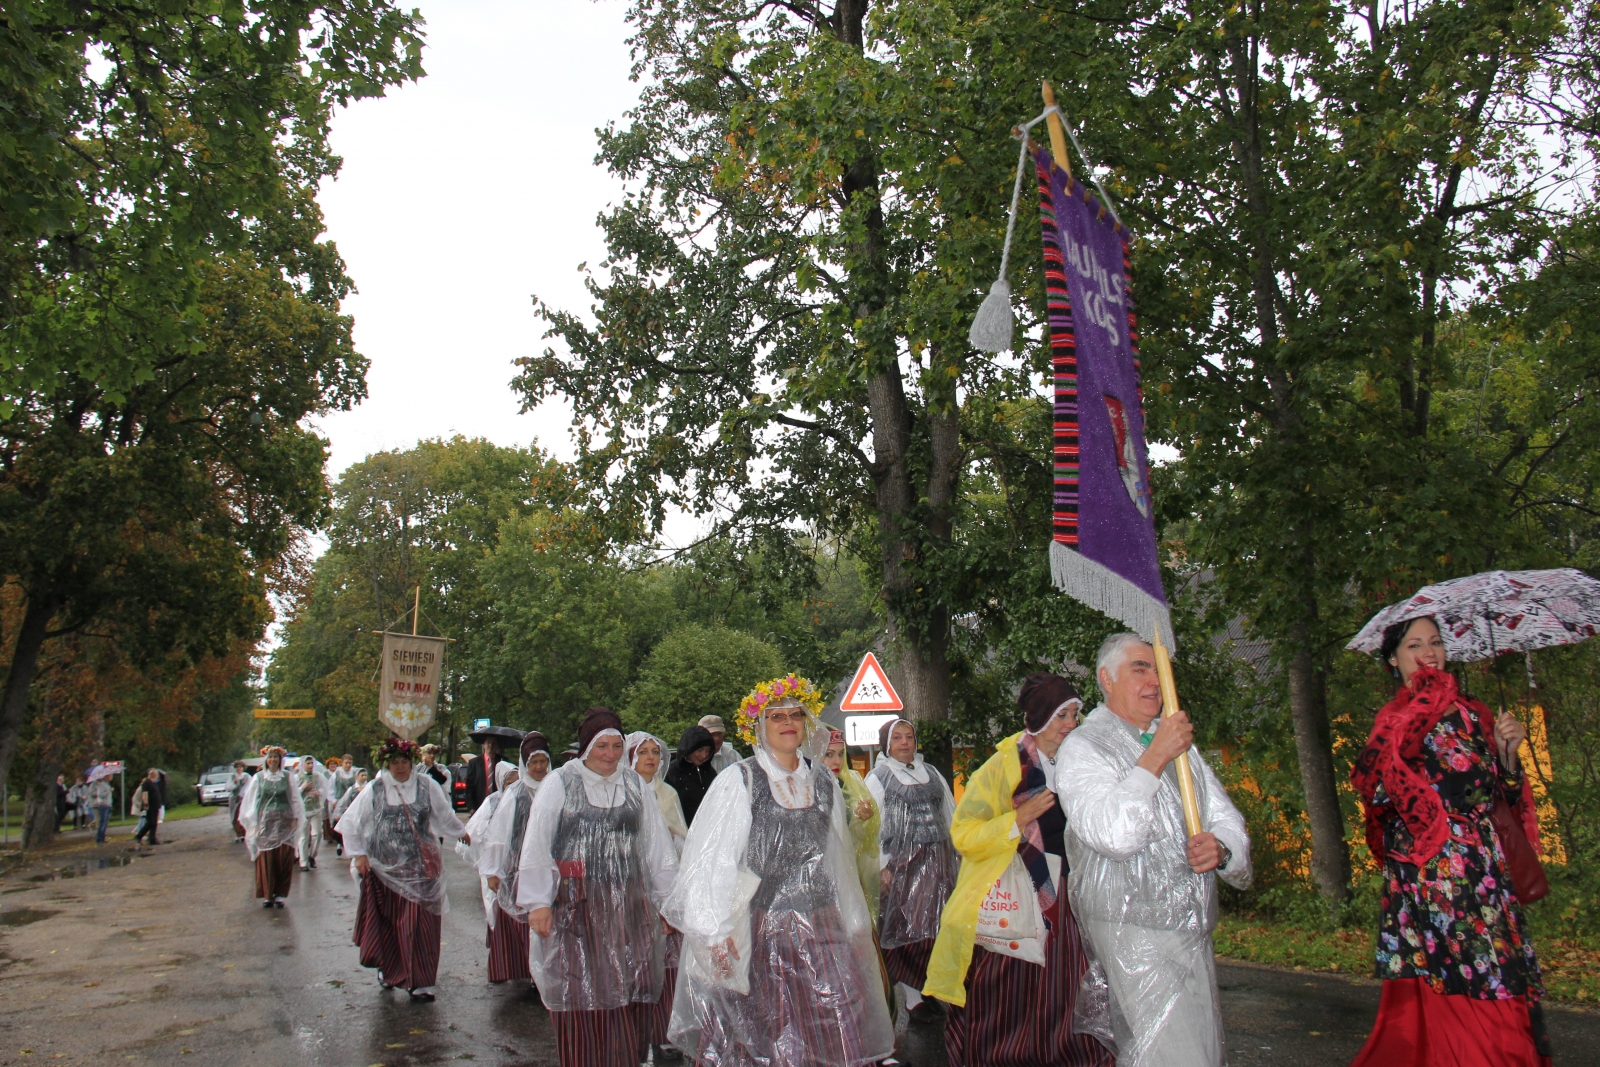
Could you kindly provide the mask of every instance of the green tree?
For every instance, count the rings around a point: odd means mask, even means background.
[[[786,673],[778,649],[745,633],[721,627],[690,624],[672,630],[654,646],[626,696],[624,715],[629,728],[646,730],[663,739],[668,746],[675,746],[684,731],[708,713],[722,716],[732,736],[736,710],[755,685]]]
[[[448,440],[426,440],[407,450],[374,454],[347,469],[336,486],[328,549],[316,562],[310,584],[292,601],[283,639],[267,668],[268,699],[277,706],[317,708],[317,720],[272,722],[273,735],[314,751],[364,752],[385,735],[377,719],[379,632],[394,626],[408,632],[415,587],[421,586],[420,632],[453,639],[445,654],[438,723],[430,738],[454,745],[464,721],[483,714],[504,722],[507,708],[481,676],[485,641],[493,640],[497,591],[485,584],[484,567],[499,548],[504,524],[560,506],[568,491],[564,470],[535,449],[509,448],[459,436]]]

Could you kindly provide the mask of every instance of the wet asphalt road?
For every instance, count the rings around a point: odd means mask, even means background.
[[[446,855],[452,910],[445,918],[438,1002],[423,1005],[377,987],[374,972],[359,967],[350,939],[357,893],[346,863],[324,852],[321,869],[297,876],[288,909],[265,911],[251,897],[251,867],[220,816],[168,826],[168,844],[122,868],[98,864],[127,855],[120,844],[53,857],[50,867],[9,871],[0,876],[0,1064],[80,1063],[391,1067],[458,1062],[506,1067],[553,1067],[557,1062],[548,1015],[522,987],[487,985],[481,912],[475,875],[453,854]],[[1377,984],[1366,980],[1221,963],[1219,973],[1231,1064],[1240,1067],[1343,1067],[1360,1048],[1376,1010]],[[1548,1014],[1558,1065],[1600,1065],[1600,1015],[1552,1009]],[[901,1051],[918,1067],[945,1067],[940,1030],[932,1026],[911,1029]]]

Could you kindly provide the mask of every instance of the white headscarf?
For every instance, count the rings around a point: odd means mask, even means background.
[[[655,777],[660,778],[663,772],[669,750],[663,741],[658,737],[646,731],[636,731],[628,734],[624,740],[629,768],[637,771],[637,765],[639,754],[639,748],[643,741],[649,740],[657,744],[660,750],[660,756],[661,762],[657,769]]]

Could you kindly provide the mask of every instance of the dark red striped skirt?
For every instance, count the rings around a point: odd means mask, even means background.
[[[434,986],[441,954],[441,916],[393,891],[373,873],[362,878],[353,941],[358,946],[361,966],[379,969],[386,984],[411,990]]]
[[[293,844],[286,843],[273,849],[260,852],[255,860],[255,897],[263,899],[274,897],[287,897],[290,891],[297,860]]]
[[[926,971],[936,939],[930,938],[883,951],[885,968],[891,983],[903,983],[919,991],[926,985]]]
[[[489,951],[488,978],[490,983],[497,984],[514,979],[531,980],[529,962],[530,928],[526,921],[509,915],[496,903],[496,924],[487,930],[486,943]]]
[[[668,1043],[667,1030],[670,1021],[677,980],[682,938],[681,933],[674,931],[666,936],[664,978],[662,996],[651,1008],[651,1025],[650,1044],[657,1045]]]
[[[637,1003],[620,1008],[604,1010],[549,1012],[555,1027],[560,1067],[636,1067],[647,1058],[653,1005]]]
[[[1063,894],[1047,918],[1052,924],[1044,967],[975,946],[966,981],[966,1007],[947,1006],[945,1044],[949,1067],[1111,1067],[1116,1059],[1096,1038],[1072,1033],[1072,1018],[1077,989],[1088,964],[1080,942],[1076,922]]]
[[[702,1032],[696,1062],[728,1067],[801,1064],[859,1064],[872,1061],[863,1038],[868,1003],[881,989],[879,975],[860,973],[836,907],[825,907],[803,916],[791,911],[753,912],[749,996],[729,992],[694,1007]]]

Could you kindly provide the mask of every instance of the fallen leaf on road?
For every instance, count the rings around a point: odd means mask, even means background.
[[[416,1029],[408,1032],[413,1035],[421,1035],[426,1034],[430,1031],[423,1029]]]
[[[403,1048],[405,1047],[404,1043],[395,1043],[393,1044],[387,1044],[385,1048],[394,1049]]]
[[[185,1047],[180,1049],[181,1054],[192,1054],[193,1050]]]
[[[93,982],[85,983],[84,988],[92,988],[97,987],[100,983],[98,980]]]
[[[191,1035],[195,1033],[195,1029],[184,1029],[176,1032],[178,1036],[187,1036]]]

